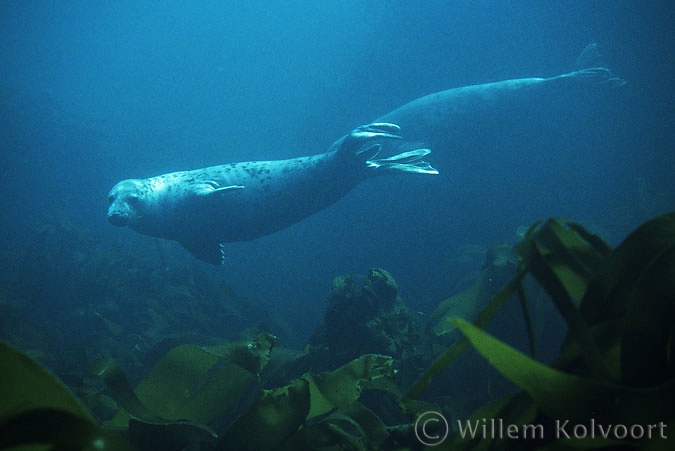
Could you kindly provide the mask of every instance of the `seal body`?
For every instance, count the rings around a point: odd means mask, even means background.
[[[591,67],[548,78],[522,78],[449,89],[418,98],[378,118],[377,122],[395,122],[406,132],[406,139],[422,142],[437,151],[447,147],[458,148],[458,143],[476,139],[489,134],[505,137],[522,129],[524,125],[531,125],[541,118],[547,121],[557,121],[555,105],[565,102],[567,97],[576,98],[582,96],[585,89],[621,86],[626,83],[604,67]]]
[[[485,137],[494,137],[494,141],[488,145],[501,147],[514,136],[530,135],[533,129],[540,128],[552,133],[551,127],[558,129],[561,119],[569,119],[569,112],[574,111],[576,116],[591,105],[583,103],[589,95],[607,88],[623,86],[626,81],[616,76],[605,66],[596,44],[592,43],[583,49],[576,61],[577,70],[546,78],[537,77],[514,79],[460,87],[441,91],[418,98],[378,118],[378,122],[395,122],[405,131],[406,139],[421,142],[433,149],[437,158],[440,152],[443,164],[457,164],[458,152],[474,153],[484,150]],[[452,155],[453,160],[447,161],[448,154]],[[389,151],[390,142],[384,149]]]
[[[240,162],[194,170],[175,172],[145,179],[123,180],[113,187],[109,195],[108,219],[115,226],[126,226],[138,232],[156,237],[178,241],[195,256],[210,263],[221,263],[223,259],[222,244],[229,242],[249,240],[275,232],[293,224],[329,206],[341,198],[362,180],[370,176],[392,172],[407,172],[433,174],[438,172],[421,159],[431,151],[424,149],[415,149],[388,159],[375,159],[382,144],[371,142],[377,140],[398,139],[398,127],[392,124],[372,124],[358,128],[336,142],[327,153],[285,160]]]
[[[382,173],[401,172],[436,174],[436,170],[422,159],[431,151],[410,143],[421,142],[438,150],[453,149],[440,160],[447,168],[453,166],[472,177],[488,170],[491,183],[504,168],[497,159],[506,152],[480,152],[484,148],[501,150],[505,142],[515,135],[526,133],[523,124],[531,128],[542,110],[550,114],[552,104],[568,97],[579,97],[578,87],[619,86],[625,83],[599,64],[596,45],[592,44],[585,49],[580,58],[582,69],[549,78],[524,78],[450,89],[419,98],[388,113],[372,124],[360,127],[338,141],[324,154],[287,160],[243,162],[189,171],[176,172],[146,179],[125,180],[116,185],[110,193],[109,221],[114,225],[127,226],[141,233],[178,241],[198,258],[213,263],[222,262],[222,244],[229,242],[254,239],[287,227],[334,203],[365,178]],[[395,123],[400,125],[407,140],[399,140]],[[377,158],[379,154],[394,154],[387,158]]]

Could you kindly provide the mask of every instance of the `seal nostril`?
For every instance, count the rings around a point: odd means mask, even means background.
[[[123,215],[118,212],[113,212],[108,214],[108,219],[111,224],[117,226],[122,226],[126,225],[127,221],[127,217]]]

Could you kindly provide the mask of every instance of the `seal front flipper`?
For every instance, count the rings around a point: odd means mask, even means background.
[[[205,239],[201,239],[198,237],[194,237],[188,240],[180,240],[179,243],[189,252],[195,257],[205,262],[216,265],[220,265],[224,263],[225,258],[224,247],[223,243],[209,241]]]
[[[218,182],[214,181],[208,181],[195,185],[194,189],[194,193],[199,196],[210,196],[216,194],[222,194],[236,190],[245,189],[245,185],[238,185],[220,186]]]

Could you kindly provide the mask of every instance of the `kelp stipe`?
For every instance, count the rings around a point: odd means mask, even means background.
[[[675,424],[675,362],[673,349],[675,294],[675,212],[648,221],[632,233],[614,250],[577,223],[555,218],[534,226],[514,249],[521,259],[517,276],[483,310],[473,325],[461,319],[453,320],[465,338],[440,356],[401,400],[404,409],[427,387],[434,377],[470,344],[502,374],[520,387],[521,391],[485,406],[473,415],[469,422],[488,418],[503,419],[511,424],[540,424],[544,434],[528,446],[557,446],[552,440],[560,438],[559,421],[568,421],[572,424],[589,424],[640,426],[644,430],[655,424],[662,431]],[[557,361],[550,366],[542,364],[481,330],[493,315],[493,311],[516,293],[520,293],[523,307],[528,308],[521,280],[530,273],[549,295],[570,329]],[[587,449],[620,446],[655,449],[670,449],[662,435],[644,433],[632,440],[617,440],[618,436],[569,438],[564,445]],[[518,448],[524,443],[500,437],[485,437],[481,440],[466,438],[456,434],[447,445],[452,449]]]

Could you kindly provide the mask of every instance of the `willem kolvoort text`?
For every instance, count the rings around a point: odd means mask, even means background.
[[[555,420],[554,439],[580,439],[585,438],[626,439],[667,439],[666,432],[666,425],[662,422],[655,424],[642,425],[638,424],[628,425],[617,424],[613,425],[596,424],[595,419],[590,419],[589,424],[571,424],[567,421]],[[543,439],[545,430],[542,424],[527,424],[523,425],[505,424],[503,419],[482,419],[473,421],[467,420],[463,423],[458,420],[457,425],[460,437],[467,438],[500,439],[506,438],[513,439]]]

